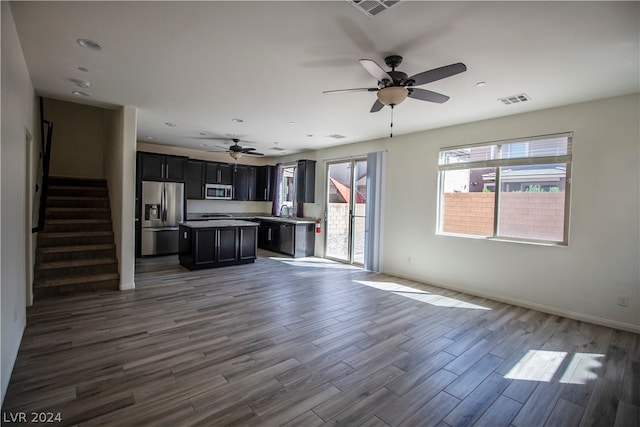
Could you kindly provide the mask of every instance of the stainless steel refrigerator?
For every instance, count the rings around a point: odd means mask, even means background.
[[[178,252],[178,224],[183,221],[184,193],[184,183],[162,182],[142,181],[142,193],[141,256],[171,254]]]

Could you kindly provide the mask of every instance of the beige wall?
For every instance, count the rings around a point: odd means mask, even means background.
[[[44,118],[54,123],[51,157],[50,176],[64,176],[90,178],[105,178],[105,173],[103,161],[103,154],[107,130],[105,119],[105,109],[59,100],[44,98]]]
[[[31,270],[32,266],[31,253],[31,210],[34,178],[32,164],[32,150],[39,145],[39,128],[36,123],[37,119],[35,94],[18,38],[9,2],[1,2],[1,37],[2,41],[1,58],[1,86],[2,100],[0,162],[1,183],[0,202],[0,247],[1,269],[0,273],[1,335],[1,367],[0,374],[1,392],[0,401],[4,399],[26,322],[26,305],[30,304]],[[28,131],[34,138],[30,146],[25,140]]]
[[[109,189],[113,228],[120,276],[120,289],[135,289],[134,276],[135,250],[134,216],[135,208],[135,170],[137,114],[135,107],[125,106],[116,111],[105,111],[106,134],[104,150],[104,164]]]
[[[484,121],[321,150],[316,152],[284,157],[282,161],[310,158],[318,160],[316,179],[316,204],[305,204],[305,216],[323,216],[326,188],[326,160],[359,157],[369,152],[387,149],[387,157],[383,209],[383,255],[382,269],[386,273],[460,290],[550,312],[640,332],[640,166],[639,95],[635,94]],[[563,132],[574,131],[572,182],[569,242],[567,247],[558,247],[437,235],[438,148],[460,145]],[[628,296],[628,307],[617,306],[618,295]],[[317,239],[316,254],[323,254],[322,235]],[[471,259],[475,268],[466,268]]]

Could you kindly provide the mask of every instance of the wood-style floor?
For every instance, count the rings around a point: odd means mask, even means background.
[[[3,407],[3,423],[20,412],[60,414],[62,421],[52,425],[175,426],[317,426],[321,425],[368,426],[637,426],[640,415],[640,336],[365,271],[320,259],[294,260],[263,252],[255,264],[192,272],[179,268],[176,257],[147,259],[136,265],[136,290],[57,298],[38,302],[28,310],[28,323]]]

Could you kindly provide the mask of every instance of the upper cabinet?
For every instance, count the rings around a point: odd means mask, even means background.
[[[297,172],[296,183],[297,191],[296,198],[297,202],[310,203],[315,203],[315,177],[316,161],[312,160],[298,160],[297,165]]]
[[[205,167],[205,183],[210,184],[218,184],[233,185],[233,166],[229,164],[224,163],[210,162],[206,162]]]
[[[194,199],[203,200],[205,197],[204,191],[205,177],[205,161],[189,159],[187,163],[186,176],[186,188],[185,190],[187,199]]]
[[[273,187],[275,180],[275,167],[271,165],[264,166],[260,166],[256,167],[256,180],[255,201],[272,201],[273,197]]]
[[[256,200],[256,169],[254,166],[242,165],[237,165],[234,167],[233,184],[233,199],[241,201],[251,201]]]
[[[187,161],[186,157],[166,155],[154,153],[138,152],[138,157],[140,172],[140,180],[165,181],[184,182],[185,178],[185,172]]]

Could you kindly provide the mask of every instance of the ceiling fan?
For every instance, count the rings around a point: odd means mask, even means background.
[[[449,100],[448,96],[428,90],[415,87],[449,77],[468,70],[464,63],[456,63],[418,73],[410,77],[406,73],[395,70],[402,62],[402,56],[396,55],[390,55],[385,58],[386,65],[391,68],[391,71],[386,71],[372,59],[360,59],[360,63],[378,82],[377,87],[334,90],[324,91],[324,93],[363,92],[377,92],[377,98],[370,111],[372,113],[380,111],[385,105],[389,105],[392,109],[397,105],[403,102],[407,97],[423,101],[438,103],[443,103]]]
[[[262,156],[265,154],[254,151],[257,149],[250,147],[243,147],[239,145],[240,139],[236,138],[205,138],[208,139],[218,140],[225,141],[232,141],[234,144],[228,147],[215,146],[218,148],[220,148],[229,153],[231,157],[236,160],[246,154],[249,155]],[[214,150],[209,151],[214,152]],[[215,150],[216,151],[220,150]]]

